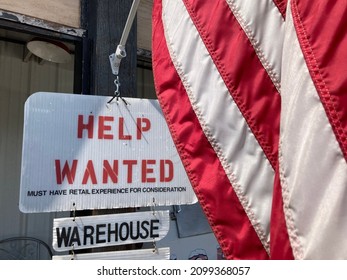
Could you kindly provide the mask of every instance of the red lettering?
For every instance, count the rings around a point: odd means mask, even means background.
[[[137,164],[137,160],[123,160],[123,164],[128,166],[127,171],[127,183],[132,183],[133,173],[133,165],[136,165]]]
[[[105,121],[106,122],[114,121],[114,117],[110,116],[99,116],[98,127],[98,138],[101,139],[113,139],[113,135],[111,134],[105,134],[105,131],[109,131],[111,130],[111,126],[109,125],[105,125]]]
[[[83,121],[83,115],[78,115],[78,138],[83,138],[83,130],[86,129],[88,134],[88,138],[90,139],[93,138],[94,119],[93,115],[89,115],[88,120],[89,121],[85,124]]]
[[[61,170],[60,160],[55,160],[56,180],[58,185],[62,184],[62,183],[65,178],[66,177],[69,184],[73,184],[74,182],[77,166],[78,160],[73,160],[71,170],[68,163],[66,160],[63,169]]]
[[[90,183],[95,185],[102,181],[103,184],[117,184],[119,181],[119,172],[124,173],[124,179],[128,183],[133,183],[137,173],[141,173],[139,179],[142,183],[169,182],[173,180],[174,176],[174,165],[172,161],[168,159],[163,159],[159,160],[151,159],[136,160],[127,159],[122,161],[122,165],[120,167],[120,161],[116,159],[117,160],[103,160],[102,164],[103,166],[102,174],[96,174],[93,160],[88,160],[87,163],[83,170],[78,170],[79,175],[84,170],[83,176],[81,184],[85,185]],[[60,185],[66,180],[69,185],[74,184],[79,161],[76,159],[72,160],[71,165],[67,160],[62,164],[61,160],[56,159],[55,162],[56,182]]]
[[[153,183],[155,182],[155,178],[148,178],[148,174],[150,174],[154,173],[154,172],[153,168],[149,168],[148,165],[152,165],[156,163],[156,160],[142,160],[142,173],[141,171],[142,177],[142,182],[145,183]]]
[[[174,174],[173,162],[170,160],[160,160],[160,182],[168,182],[172,181]],[[168,166],[167,175],[165,171],[165,170],[165,166]]]
[[[124,135],[124,119],[125,118],[121,117],[119,119],[119,139],[122,140],[131,140],[132,138],[132,136],[130,135]]]
[[[114,183],[118,183],[118,160],[114,160],[113,163],[113,167],[111,167],[110,163],[106,160],[104,160],[103,163],[103,183],[106,184],[108,183],[108,177],[110,177],[112,182]]]
[[[112,124],[116,119],[112,116],[98,116],[98,126],[97,131],[98,135],[98,139],[104,139],[111,140],[115,138],[116,134],[112,132]],[[94,135],[94,116],[89,114],[87,122],[85,122],[84,115],[78,115],[78,119],[77,136],[80,140],[87,132],[87,138],[92,139]],[[141,140],[144,136],[144,132],[151,130],[151,121],[147,118],[136,118],[136,140]],[[134,131],[130,131],[128,126],[127,126],[123,117],[119,117],[118,132],[118,140],[132,140],[133,137],[135,133]]]
[[[141,140],[143,133],[144,132],[148,131],[151,127],[151,124],[149,119],[147,118],[137,118],[137,139],[140,140]]]
[[[91,180],[92,184],[97,184],[97,181],[95,171],[92,160],[89,160],[87,164],[87,166],[85,170],[82,182],[82,184],[87,184],[89,177]]]

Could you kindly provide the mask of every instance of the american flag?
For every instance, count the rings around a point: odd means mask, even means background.
[[[347,8],[346,1],[326,0],[293,0],[289,1],[273,0],[154,0],[152,46],[154,77],[157,95],[179,154],[201,205],[226,258],[235,259],[347,259],[347,169]]]

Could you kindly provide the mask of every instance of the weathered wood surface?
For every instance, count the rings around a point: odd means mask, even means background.
[[[34,18],[36,18],[55,23],[66,26],[69,26],[75,28],[80,28],[80,0],[57,0],[27,0],[23,1],[15,0],[0,0],[0,9],[28,16]]]

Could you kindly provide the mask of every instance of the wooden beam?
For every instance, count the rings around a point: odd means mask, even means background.
[[[46,1],[38,0],[28,0],[22,1],[4,0],[0,0],[0,9],[24,15],[31,17],[48,21],[62,25],[71,27],[76,28],[80,28],[80,0],[44,0]]]

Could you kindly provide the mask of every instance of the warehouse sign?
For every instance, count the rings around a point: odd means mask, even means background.
[[[53,249],[56,251],[62,251],[82,249],[109,246],[148,242],[155,242],[160,240],[168,234],[169,226],[169,211],[150,211],[146,212],[139,212],[120,214],[92,216],[88,216],[71,218],[64,218],[54,219],[53,232]]]
[[[45,212],[95,209],[138,207],[155,205],[170,205],[191,204],[197,201],[173,142],[158,102],[153,100],[127,98],[127,104],[121,99],[108,103],[110,97],[93,96],[40,92],[29,97],[25,105],[20,196],[20,211],[25,212]]]

